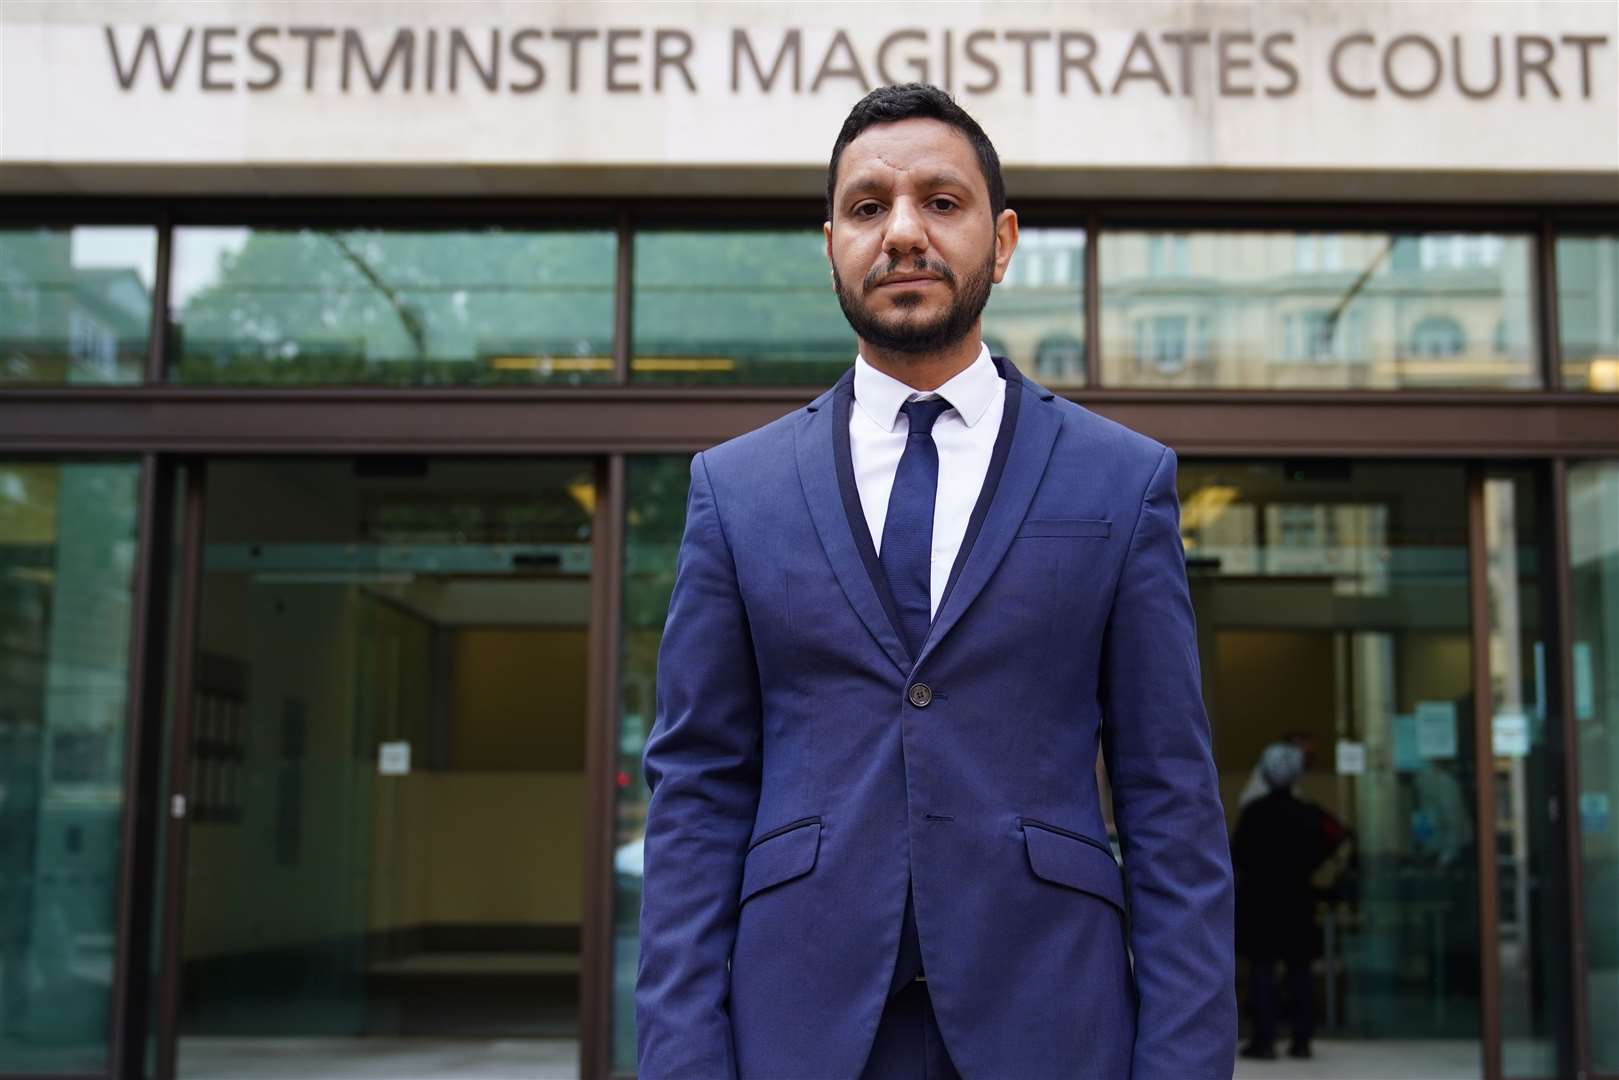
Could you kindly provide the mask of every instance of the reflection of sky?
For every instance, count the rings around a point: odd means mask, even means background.
[[[170,304],[173,311],[180,312],[195,294],[215,282],[222,254],[240,252],[251,234],[250,228],[186,228],[175,230]]]
[[[155,283],[156,234],[154,229],[144,226],[134,227],[74,227],[70,233],[71,265],[77,269],[114,269],[134,271],[149,292]]]

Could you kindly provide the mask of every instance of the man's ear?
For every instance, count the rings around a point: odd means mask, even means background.
[[[829,268],[829,274],[835,274],[835,264],[833,260],[832,249],[832,224],[830,220],[823,222],[823,231],[825,242],[825,250]]]
[[[998,215],[995,225],[995,258],[992,279],[994,283],[1000,283],[1005,275],[1018,241],[1018,220],[1014,210],[1007,208]]]

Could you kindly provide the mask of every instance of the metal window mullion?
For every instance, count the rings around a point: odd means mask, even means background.
[[[1084,295],[1086,386],[1091,389],[1104,387],[1100,360],[1101,316],[1099,268],[1100,216],[1093,214],[1086,219],[1086,237],[1084,263]]]
[[[617,215],[617,244],[615,270],[614,344],[614,383],[621,386],[629,383],[631,374],[631,357],[633,346],[633,302],[634,230],[629,210],[620,210]]]
[[[166,367],[169,350],[169,301],[171,294],[173,235],[173,214],[166,210],[159,215],[156,259],[152,297],[151,323],[148,339],[149,343],[143,380],[149,384],[161,384],[167,381]]]
[[[1536,327],[1539,340],[1543,390],[1559,390],[1563,388],[1562,363],[1559,319],[1556,256],[1557,232],[1551,215],[1543,214],[1537,235],[1536,286],[1534,293],[1538,301]]]

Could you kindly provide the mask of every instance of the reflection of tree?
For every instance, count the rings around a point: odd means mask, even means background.
[[[371,383],[419,384],[553,380],[581,381],[610,375],[615,237],[607,231],[481,232],[316,231],[253,231],[238,250],[222,252],[214,278],[177,312],[177,374],[185,381]]]
[[[657,656],[674,580],[679,542],[683,531],[689,480],[689,457],[681,455],[632,457],[626,471],[626,505],[627,531],[623,601],[623,651],[621,655],[619,769],[633,780],[633,786],[619,794],[619,837],[639,836],[646,795],[639,756],[653,721]]]
[[[433,232],[281,230],[252,232],[238,249],[222,253],[213,279],[178,312],[178,374],[187,381],[366,383],[403,384],[610,380],[615,239],[609,232]],[[634,377],[639,381],[747,382],[826,386],[848,368],[854,352],[854,338],[836,302],[818,228],[781,230],[640,231],[635,238],[632,324]],[[1077,332],[1081,302],[1077,286],[1011,289],[997,292],[991,320],[1003,330],[1029,326]],[[177,252],[185,262],[187,231],[181,230]]]
[[[418,314],[400,295],[398,291],[393,288],[338,234],[325,234],[332,244],[379,293],[385,297],[398,316],[414,347],[417,359],[427,359],[426,333]]]
[[[699,371],[704,380],[824,385],[836,379],[854,356],[853,336],[837,305],[819,230],[768,231],[739,230],[726,232],[643,232],[637,236],[635,253],[634,332],[637,379],[691,379],[691,370],[661,368],[655,360],[671,358],[729,361],[729,366]]]
[[[626,579],[624,594],[625,625],[628,629],[661,631],[673,585],[676,555],[683,530],[689,483],[690,459],[685,455],[635,457],[630,460],[627,475],[627,507]]]

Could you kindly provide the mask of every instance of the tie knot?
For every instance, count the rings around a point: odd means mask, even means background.
[[[943,413],[952,407],[949,402],[941,397],[930,399],[921,399],[909,400],[902,405],[901,411],[907,414],[910,426],[909,435],[930,435],[934,424]]]

